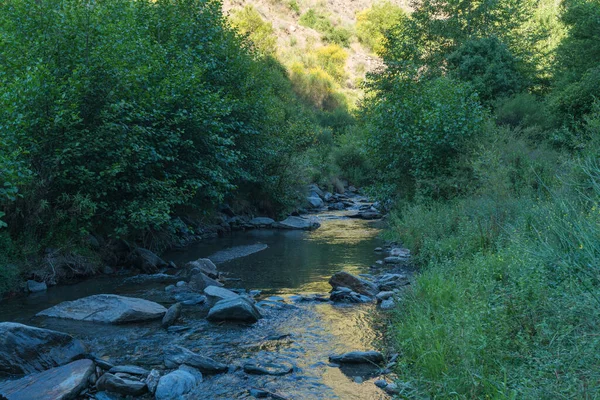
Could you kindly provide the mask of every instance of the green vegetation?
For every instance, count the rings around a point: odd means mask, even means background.
[[[232,12],[230,20],[233,26],[243,35],[248,35],[250,39],[257,49],[263,53],[269,55],[274,55],[277,49],[276,40],[272,24],[263,20],[263,19],[256,9],[251,5],[246,5],[243,9],[235,10]]]
[[[357,22],[356,27],[356,33],[360,42],[372,51],[379,54],[384,48],[385,33],[395,26],[402,23],[403,19],[406,18],[406,11],[388,1],[384,1],[375,4],[369,9],[364,10],[358,13],[356,17]]]
[[[351,38],[353,34],[349,29],[334,25],[327,15],[320,13],[318,10],[310,8],[306,13],[302,14],[299,20],[300,25],[308,27],[316,30],[322,34],[322,38],[326,42],[337,44],[345,47],[349,46]]]
[[[414,2],[414,12],[388,31],[382,52],[386,69],[367,80],[369,94],[360,113],[368,145],[368,156],[375,166],[376,194],[396,200],[389,236],[409,246],[422,273],[391,321],[389,333],[401,354],[397,370],[402,398],[578,399],[600,397],[599,283],[600,240],[600,169],[598,147],[600,135],[600,104],[594,95],[600,92],[600,39],[600,3],[594,0],[564,0],[558,13],[548,1],[535,2],[506,0],[487,2],[421,0]]]
[[[296,175],[305,149],[312,144],[320,128],[314,112],[298,99],[283,67],[268,55],[272,50],[268,24],[261,24],[252,9],[245,9],[240,22],[263,28],[255,47],[229,27],[222,14],[219,1],[146,1],[110,0],[91,5],[84,1],[14,1],[4,2],[0,7],[0,165],[3,180],[0,191],[1,239],[19,245],[2,247],[3,257],[23,262],[50,247],[67,250],[84,248],[89,232],[103,237],[135,240],[170,231],[176,215],[209,216],[221,202],[243,203],[261,212],[275,216],[296,204],[299,193],[294,189],[303,185]],[[18,255],[5,249],[16,247]],[[246,199],[261,199],[249,204]]]

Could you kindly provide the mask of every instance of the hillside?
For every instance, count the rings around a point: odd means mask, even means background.
[[[303,19],[308,15],[312,13],[331,23],[334,29],[346,30],[349,35],[348,43],[342,46],[347,53],[344,67],[345,73],[344,78],[340,83],[340,91],[346,95],[350,101],[352,107],[354,102],[360,95],[359,85],[366,73],[375,70],[381,65],[381,61],[376,52],[360,40],[357,31],[357,25],[360,13],[370,9],[374,6],[385,7],[396,7],[401,10],[409,10],[409,0],[393,0],[389,1],[375,0],[360,1],[344,0],[286,0],[282,1],[272,0],[225,0],[223,6],[224,14],[231,16],[243,8],[250,6],[256,10],[264,20],[272,25],[277,47],[277,58],[290,69],[294,62],[301,62],[304,58],[304,65],[309,64],[305,61],[307,54],[331,44],[332,40],[327,40],[327,33],[317,27],[308,27]],[[381,25],[381,29],[385,29],[386,21],[374,21],[376,25]],[[393,11],[388,17],[392,18]]]

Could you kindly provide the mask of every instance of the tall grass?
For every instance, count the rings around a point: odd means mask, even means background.
[[[517,166],[509,166],[506,144],[494,150],[505,155],[501,163],[506,174],[498,173],[473,196],[445,203],[413,204],[396,213],[392,221],[395,235],[413,249],[422,272],[402,307],[394,317],[391,333],[401,354],[398,370],[403,396],[410,398],[521,399],[591,399],[600,397],[600,167],[596,154],[559,164],[551,156],[541,161],[532,155]],[[542,163],[559,177],[556,183],[548,183],[531,165]],[[498,190],[509,171],[513,179],[520,180],[519,190]]]

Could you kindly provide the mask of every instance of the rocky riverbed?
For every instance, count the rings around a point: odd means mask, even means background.
[[[385,311],[392,308],[410,281],[409,251],[378,240],[378,208],[351,190],[342,196],[315,191],[312,195],[316,213],[307,218],[298,217],[311,229],[290,230],[264,217],[243,222],[249,230],[196,245],[163,257],[167,261],[161,273],[132,276],[104,276],[69,286],[54,287],[4,302],[0,315],[0,354],[0,398],[25,399],[35,391],[37,399],[77,398],[106,400],[123,398],[192,399],[278,398],[283,399],[385,399],[395,392],[391,370],[396,356],[387,351],[380,327]],[[17,354],[14,350],[17,346],[24,350]]]

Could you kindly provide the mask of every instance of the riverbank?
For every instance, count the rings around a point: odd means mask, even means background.
[[[545,194],[501,197],[485,195],[437,203],[410,205],[392,214],[389,236],[400,239],[411,249],[420,272],[414,285],[400,305],[387,332],[400,355],[397,371],[402,395],[410,398],[455,396],[462,398],[594,398],[600,394],[598,364],[600,343],[597,339],[600,312],[598,306],[598,278],[600,223],[598,211],[600,194],[596,164],[580,160],[570,165],[574,172],[562,176],[571,185],[550,189]],[[575,187],[589,187],[588,191],[578,191]]]

